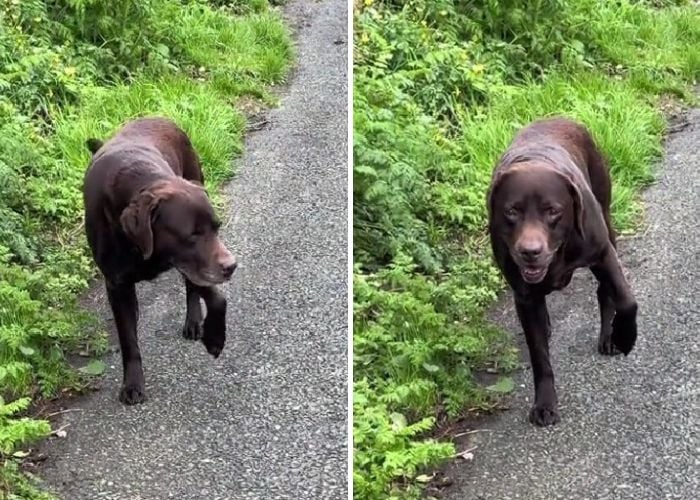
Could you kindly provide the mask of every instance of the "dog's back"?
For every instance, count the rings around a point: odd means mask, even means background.
[[[203,177],[200,166],[199,160],[187,135],[175,123],[168,119],[157,117],[146,117],[137,119],[127,123],[110,139],[105,144],[95,139],[89,139],[86,146],[94,153],[89,171],[95,168],[116,169],[134,167],[128,164],[132,158],[134,162],[143,163],[145,168],[150,163],[153,168],[191,180],[203,183]],[[115,163],[102,161],[113,156],[118,156],[120,161]]]

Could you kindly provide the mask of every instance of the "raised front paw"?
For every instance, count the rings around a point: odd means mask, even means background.
[[[129,383],[123,385],[120,391],[119,400],[124,404],[129,405],[133,405],[145,402],[146,397],[145,394],[145,389],[142,384],[133,383]]]
[[[613,319],[611,340],[615,347],[625,355],[628,355],[634,347],[637,337],[637,333],[636,314],[623,314],[617,313]]]
[[[188,318],[186,320],[182,330],[182,334],[185,339],[192,340],[198,340],[202,338],[203,334],[203,330],[201,322],[192,320]]]
[[[204,321],[202,341],[207,350],[214,358],[218,358],[222,351],[225,343],[226,335],[225,308],[223,314],[219,311],[214,312],[210,311]]]
[[[556,404],[535,404],[531,409],[529,415],[529,421],[533,424],[542,427],[553,425],[557,424],[560,420],[559,413]]]
[[[202,342],[206,348],[209,354],[211,354],[214,358],[218,358],[223,350],[225,343],[225,336],[208,336],[205,334],[202,338]]]

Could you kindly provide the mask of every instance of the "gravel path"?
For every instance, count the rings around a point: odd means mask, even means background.
[[[347,497],[347,115],[347,3],[343,0],[293,1],[285,8],[289,20],[298,26],[298,66],[279,108],[268,113],[269,127],[250,136],[239,173],[226,190],[232,214],[222,233],[241,264],[231,283],[223,288],[229,300],[227,345],[221,357],[214,362],[202,345],[186,342],[179,333],[185,309],[184,288],[175,272],[138,288],[141,305],[140,335],[149,400],[143,405],[125,408],[116,400],[122,372],[118,355],[110,356],[102,390],[72,404],[77,411],[66,413],[59,425],[66,425],[67,438],[54,438],[44,447],[50,458],[40,473],[53,491],[66,500],[123,499],[338,499]]]
[[[549,298],[553,330],[552,352],[562,420],[555,428],[537,429],[526,421],[533,391],[530,371],[524,373],[510,410],[483,425],[487,432],[478,433],[463,447],[476,446],[473,462],[453,462],[446,472],[454,482],[446,497],[463,500],[587,500],[625,500],[696,499],[700,490],[700,312],[700,232],[697,225],[700,201],[700,109],[689,113],[690,126],[668,138],[665,159],[656,184],[644,193],[648,229],[634,239],[620,242],[621,256],[640,304],[639,337],[636,348],[628,358],[605,359],[596,353],[598,321],[594,281],[589,271],[579,271],[568,289]],[[520,332],[509,298],[499,320],[513,331]]]

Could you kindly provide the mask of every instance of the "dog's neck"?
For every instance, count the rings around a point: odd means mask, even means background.
[[[150,189],[159,184],[176,178],[175,174],[169,175],[160,171],[147,170],[136,168],[121,169],[115,176],[113,180],[112,188],[108,190],[111,206],[120,213],[135,197],[145,190]]]

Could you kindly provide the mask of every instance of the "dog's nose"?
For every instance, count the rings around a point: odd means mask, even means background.
[[[233,261],[232,263],[224,265],[222,271],[223,275],[226,279],[230,278],[236,269],[238,265],[236,261]]]
[[[521,245],[519,251],[524,260],[531,262],[535,260],[542,254],[543,248],[543,244],[538,241],[530,241]]]

